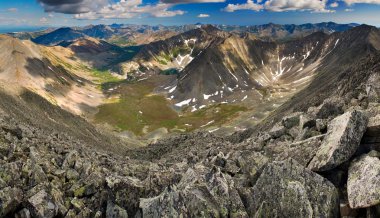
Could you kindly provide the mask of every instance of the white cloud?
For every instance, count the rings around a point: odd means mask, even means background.
[[[154,4],[142,5],[142,0],[119,0],[121,1],[114,4],[110,4],[106,6],[101,8],[98,10],[85,13],[76,14],[74,17],[77,19],[126,19],[136,17],[142,14],[148,14],[154,17],[172,17],[178,15],[183,15],[186,11],[178,10],[168,10],[174,5],[170,4],[160,3]]]
[[[10,12],[18,12],[18,9],[16,8],[8,8],[7,11]]]
[[[327,0],[269,0],[265,2],[265,9],[269,11],[281,12],[286,11],[302,11],[323,12],[333,12],[327,9],[326,8]]]
[[[380,0],[343,0],[345,3],[349,5],[361,3],[372,4],[380,4]]]
[[[239,10],[249,10],[258,11],[263,10],[276,12],[293,11],[308,11],[322,13],[333,12],[335,11],[327,9],[328,0],[268,0],[264,2],[263,0],[259,0],[255,1],[251,0],[247,0],[247,3],[243,4],[229,4],[224,10],[228,12],[233,12]]]
[[[339,7],[339,3],[338,2],[334,2],[330,4],[330,7],[334,8]]]
[[[211,16],[208,14],[200,14],[196,17],[201,18],[207,18]]]
[[[162,3],[176,4],[180,4],[197,3],[218,3],[227,1],[225,0],[161,0]]]
[[[239,10],[248,10],[259,11],[263,9],[263,5],[253,2],[253,0],[247,0],[247,3],[243,4],[228,4],[226,8],[224,8],[224,11],[231,12],[233,12]],[[261,1],[259,0],[258,2],[260,3]]]
[[[353,12],[355,10],[351,8],[347,8],[346,10],[345,8],[345,12]]]
[[[44,24],[48,23],[48,19],[46,17],[42,17],[39,21],[40,21],[40,23]]]

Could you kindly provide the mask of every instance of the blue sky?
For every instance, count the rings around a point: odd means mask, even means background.
[[[200,23],[246,25],[264,24],[270,22],[282,24],[290,24],[313,23],[329,21],[340,23],[364,23],[380,27],[380,0],[159,0],[40,0],[0,0],[0,28],[19,28],[49,26],[80,26],[90,24],[105,24],[118,23],[178,25],[183,24]]]

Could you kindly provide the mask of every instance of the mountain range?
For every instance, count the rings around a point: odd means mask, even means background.
[[[351,24],[319,23],[321,24],[239,26],[217,25],[154,26],[117,24],[59,28],[32,33],[11,33],[0,37],[0,217],[292,217],[379,217],[380,197],[380,137],[380,30],[374,26]]]

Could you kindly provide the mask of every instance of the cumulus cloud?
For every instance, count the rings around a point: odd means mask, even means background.
[[[260,0],[256,3],[252,1],[254,0],[247,0],[247,3],[243,4],[228,4],[226,8],[223,10],[229,12],[233,12],[239,10],[248,10],[259,11],[263,9],[264,8],[263,5],[259,4],[257,4],[261,2]]]
[[[380,4],[380,0],[343,0],[345,3],[349,5],[362,3],[369,4]]]
[[[110,4],[95,11],[91,11],[86,13],[80,13],[73,16],[77,19],[126,19],[135,17],[141,14],[148,14],[154,17],[172,17],[178,15],[183,15],[186,11],[178,10],[169,10],[172,6],[172,4],[161,3],[145,5],[142,5],[142,0],[119,0],[121,1],[114,4]]]
[[[307,11],[323,13],[330,12],[335,12],[327,9],[327,4],[328,0],[268,0],[266,1],[258,0],[255,2],[252,0],[247,0],[247,3],[243,4],[229,4],[224,10],[228,12],[233,12],[239,10],[250,10],[257,11],[264,10],[277,12],[292,11]]]
[[[180,4],[197,3],[218,3],[227,1],[225,0],[161,0],[162,3],[175,4]]]
[[[303,11],[322,12],[333,12],[327,9],[326,10],[327,0],[269,0],[265,2],[265,9],[271,11],[281,12],[286,11]]]
[[[196,17],[201,18],[207,18],[211,16],[208,14],[200,14]]]

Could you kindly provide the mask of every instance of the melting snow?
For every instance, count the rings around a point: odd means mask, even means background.
[[[189,100],[185,100],[176,104],[175,105],[175,106],[180,107],[187,105],[193,100],[191,99],[187,99]]]
[[[204,125],[200,126],[202,128],[207,126],[210,125],[216,121],[213,120],[209,122]]]
[[[240,101],[245,101],[248,97],[246,94],[245,97]]]
[[[169,94],[170,93],[174,92],[177,86],[175,86],[169,90]]]

